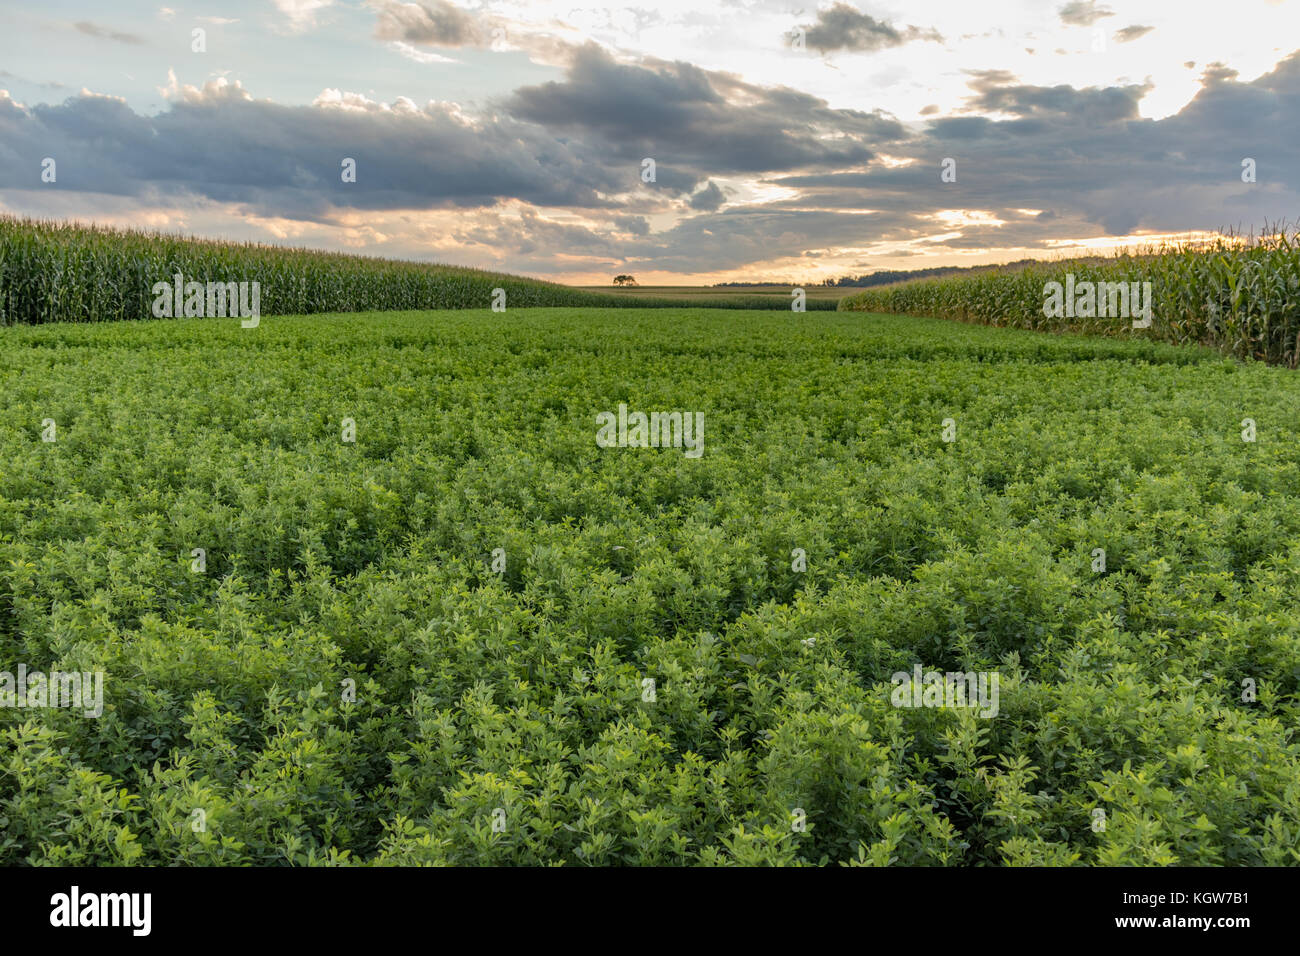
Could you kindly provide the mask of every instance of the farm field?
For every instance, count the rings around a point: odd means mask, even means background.
[[[646,285],[619,287],[615,286],[588,286],[580,287],[583,291],[595,294],[601,293],[638,298],[686,299],[690,301],[711,302],[723,302],[758,299],[779,302],[779,308],[789,308],[792,288],[803,288],[808,301],[817,301],[815,307],[822,307],[825,302],[836,302],[854,290],[828,286],[792,282],[788,284],[768,284],[748,286],[664,286]]]
[[[278,315],[422,309],[553,307],[682,307],[697,303],[717,308],[789,310],[791,306],[790,288],[776,287],[781,295],[733,291],[696,301],[691,288],[666,288],[657,292],[600,287],[591,291],[527,277],[462,267],[252,243],[211,240],[153,232],[22,218],[0,214],[0,326],[54,322],[96,322],[164,316],[153,310],[159,303],[156,281],[224,281],[234,277],[258,289],[257,312]],[[839,299],[816,290],[808,296],[807,309],[835,310]],[[179,304],[165,316],[214,314]]]
[[[103,672],[103,713],[0,707],[0,864],[438,864],[1295,865],[1300,859],[1300,392],[1290,371],[1151,340],[1053,335],[874,313],[667,309],[515,309],[268,316],[253,330],[227,318],[13,326],[0,339],[0,655],[49,672]],[[702,415],[702,451],[598,445],[597,415],[628,410]],[[995,675],[996,708],[899,705],[895,675],[921,671]]]
[[[1145,323],[1144,334],[1162,341],[1213,347],[1225,354],[1296,368],[1300,363],[1300,226],[1277,225],[1257,234],[1219,236],[1212,242],[1160,244],[1140,255],[1121,253],[1105,258],[1070,259],[945,278],[915,280],[864,290],[838,299],[839,310],[915,314],[1014,328],[1131,337],[1134,320]]]

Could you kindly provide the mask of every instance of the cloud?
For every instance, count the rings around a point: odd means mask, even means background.
[[[1074,0],[1062,7],[1057,11],[1062,22],[1068,25],[1079,26],[1091,26],[1102,18],[1114,16],[1114,12],[1107,7],[1098,5],[1096,0]]]
[[[56,81],[38,81],[30,80],[6,70],[0,69],[0,79],[7,79],[30,85],[53,90],[66,90],[70,88],[67,85]]]
[[[273,0],[274,6],[288,19],[290,31],[299,32],[313,28],[317,25],[319,14],[333,5],[334,0]]]
[[[379,103],[360,95],[327,90],[313,106],[285,106],[254,98],[238,84],[217,80],[200,89],[184,87],[175,92],[166,112],[142,117],[118,99],[83,94],[56,105],[21,106],[6,97],[0,99],[0,182],[25,182],[44,156],[53,156],[59,165],[58,189],[135,196],[151,200],[188,198],[240,203],[261,214],[320,221],[330,220],[339,209],[379,210],[483,207],[511,198],[542,206],[608,208],[598,192],[618,186],[613,173],[538,128],[506,117],[471,119],[449,104]],[[339,165],[345,156],[357,160],[357,182],[342,184]]]
[[[461,48],[466,47],[522,51],[532,63],[562,68],[570,62],[576,47],[564,34],[570,32],[556,20],[545,23],[512,21],[483,12],[465,10],[445,0],[364,0],[363,5],[375,13],[374,38],[385,41],[404,56],[422,62],[456,62],[438,58],[433,54],[415,52],[417,47]]]
[[[721,207],[725,201],[725,197],[722,191],[711,179],[705,187],[691,196],[690,207],[693,209],[711,212],[715,211]]]
[[[481,114],[469,115],[451,103],[380,102],[358,93],[327,89],[309,106],[288,106],[254,98],[240,83],[217,79],[200,88],[179,85],[174,78],[161,90],[169,106],[155,116],[140,115],[120,100],[85,93],[56,105],[21,106],[8,99],[0,113],[0,181],[26,181],[26,171],[48,154],[59,160],[59,189],[175,201],[180,197],[240,203],[256,214],[327,222],[342,209],[372,210],[482,208],[513,200],[539,206],[641,214],[681,211],[680,199],[699,212],[721,208],[725,196],[711,177],[740,173],[766,175],[860,166],[874,157],[877,143],[903,140],[909,134],[896,119],[877,113],[830,108],[823,100],[786,88],[768,88],[678,62],[619,63],[594,45],[576,51],[564,80],[519,89]],[[357,160],[357,182],[342,184],[338,165],[345,156]],[[641,162],[647,155],[657,159],[656,182],[641,182]]]
[[[1073,116],[1083,125],[1106,124],[1138,118],[1140,99],[1153,88],[1150,84],[1078,89],[1065,85],[1050,87],[1013,84],[1014,75],[1002,70],[974,71],[975,79],[969,84],[978,94],[966,100],[966,109],[986,113],[1005,113],[1024,117]]]
[[[1017,78],[1015,74],[1003,69],[986,69],[984,70],[967,70],[966,73],[974,78],[966,83],[969,87],[983,93],[1014,83]]]
[[[1236,79],[1240,73],[1236,70],[1228,67],[1223,63],[1216,61],[1207,65],[1202,74],[1203,83],[1207,86],[1212,86]]]
[[[819,11],[816,23],[807,28],[804,41],[808,47],[826,52],[840,50],[867,52],[898,46],[917,39],[942,42],[943,38],[934,30],[909,26],[901,31],[884,21],[878,20],[844,3],[837,3],[828,9]]]
[[[646,156],[656,161],[659,187],[686,193],[713,174],[778,171],[859,165],[873,158],[875,144],[903,138],[907,133],[900,122],[884,114],[831,108],[821,99],[787,88],[763,88],[727,74],[706,71],[687,63],[644,60],[637,64],[618,63],[600,48],[590,44],[577,50],[563,80],[521,88],[501,103],[511,115],[554,131],[579,135],[587,148],[609,165],[623,165],[631,173]]]
[[[454,63],[458,60],[437,54],[420,50],[408,43],[398,40],[390,41],[389,46],[401,55],[418,63],[424,64],[441,63]]]
[[[85,92],[55,105],[24,106],[0,94],[0,194],[5,204],[85,215],[110,208],[129,221],[129,210],[182,210],[207,223],[222,209],[252,239],[265,229],[287,240],[355,244],[394,255],[437,255],[478,265],[547,274],[674,270],[697,275],[798,260],[815,249],[822,264],[994,249],[1051,250],[1058,239],[1151,230],[1169,232],[1268,221],[1300,203],[1300,189],[1284,175],[1300,147],[1300,53],[1248,83],[1220,62],[1205,67],[1199,92],[1180,112],[1155,121],[1138,110],[1148,84],[1080,88],[1031,84],[1008,69],[967,71],[968,95],[955,113],[908,125],[880,111],[839,109],[810,94],[680,62],[617,59],[596,45],[574,48],[562,72],[549,82],[525,85],[473,112],[449,104],[326,89],[309,105],[283,105],[255,98],[239,84],[215,80],[200,88],[169,84],[165,109],[150,116],[118,99]],[[40,161],[47,155],[58,160],[58,185],[39,185]],[[1259,184],[1240,183],[1240,160],[1248,155],[1258,162]],[[641,159],[656,159],[657,183],[640,182]],[[340,160],[357,160],[357,182],[341,183]],[[957,182],[940,182],[940,162],[955,157]]]
[[[73,25],[77,31],[90,36],[101,39],[107,39],[128,45],[140,45],[145,42],[142,38],[134,34],[115,31],[88,21],[79,21]]]
[[[585,248],[594,256],[613,255],[628,268],[701,273],[723,271],[800,256],[809,249],[866,249],[874,256],[902,257],[945,250],[1026,249],[1049,255],[1062,237],[1125,235],[1136,229],[1172,232],[1261,222],[1300,202],[1300,189],[1279,183],[1269,193],[1239,183],[1240,155],[1251,155],[1264,165],[1283,170],[1300,145],[1300,133],[1284,120],[1300,106],[1300,57],[1298,53],[1252,83],[1241,83],[1225,69],[1209,72],[1201,92],[1179,113],[1161,120],[1144,120],[1137,109],[1147,85],[1076,89],[1025,84],[1007,70],[972,72],[966,115],[939,118],[888,145],[891,164],[869,161],[856,169],[841,166],[771,174],[761,182],[780,189],[783,199],[706,210],[652,234],[627,238],[593,231]],[[957,157],[957,183],[940,183],[941,158]],[[708,74],[709,88],[717,92],[725,87],[716,74]],[[713,195],[706,185],[691,196]]]
[[[644,217],[638,216],[616,216],[613,221],[617,228],[630,233],[636,236],[645,236],[649,234],[650,229],[648,221]]]
[[[798,197],[766,208],[871,210],[878,218],[872,233],[885,239],[907,239],[927,233],[925,217],[953,207],[992,211],[1010,225],[959,225],[960,238],[945,239],[944,245],[957,248],[969,242],[1010,248],[1014,242],[1043,244],[1060,236],[1123,235],[1135,229],[1163,231],[1210,229],[1276,220],[1277,210],[1297,208],[1300,189],[1278,178],[1266,190],[1240,183],[1240,162],[1244,155],[1281,170],[1300,147],[1300,131],[1286,120],[1300,107],[1300,52],[1249,84],[1241,82],[1228,70],[1207,70],[1200,92],[1180,112],[1160,120],[1142,119],[1137,107],[1146,86],[1077,89],[996,82],[1006,78],[986,73],[975,75],[967,110],[1005,114],[1005,120],[979,114],[935,119],[915,138],[890,149],[915,161],[905,166],[872,165],[862,171],[797,174],[774,179]],[[938,171],[942,157],[956,158],[957,183],[941,184]],[[1056,217],[1016,221],[1006,209],[1052,210]]]
[[[450,46],[483,45],[484,33],[478,21],[470,14],[444,0],[423,0],[419,2],[401,2],[397,0],[369,0],[366,5],[377,13],[375,35],[378,39],[422,45]]]
[[[1117,42],[1124,43],[1130,42],[1154,31],[1155,28],[1151,26],[1133,25],[1116,31],[1115,36]]]

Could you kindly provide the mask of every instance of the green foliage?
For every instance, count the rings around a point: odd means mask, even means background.
[[[305,249],[192,239],[177,236],[0,216],[0,325],[151,319],[154,284],[181,274],[186,282],[259,282],[261,315],[300,315],[336,312],[430,309],[488,309],[495,288],[505,289],[507,308],[570,306],[645,308],[692,306],[735,309],[789,309],[789,299],[762,295],[717,297],[704,301],[594,293],[548,282],[468,268],[382,259]],[[832,299],[809,299],[807,309],[835,310]]]
[[[1022,329],[1078,332],[1209,346],[1240,358],[1251,358],[1295,368],[1300,362],[1300,231],[1280,227],[1253,238],[1226,237],[1207,243],[1163,247],[1155,255],[1117,255],[1109,260],[1066,261],[953,278],[907,282],[848,296],[840,301],[839,310],[922,315]],[[1150,282],[1152,291],[1152,326],[1136,330],[1129,319],[1044,316],[1045,283],[1064,282],[1067,271],[1074,274],[1076,282]]]
[[[0,865],[981,865],[1298,864],[1300,839],[1300,397],[1289,372],[1159,342],[1050,336],[906,317],[559,309],[265,319],[257,330],[209,320],[15,326],[0,340],[0,667],[105,672],[104,715],[0,708]],[[618,406],[704,412],[705,453],[597,447],[595,414]],[[999,673],[999,715],[891,705],[891,675],[923,668]],[[1257,419],[1257,441],[1241,441],[1240,419]],[[340,441],[343,417],[356,419],[356,444]],[[190,571],[194,547],[207,550],[206,574]],[[942,419],[956,420],[957,441],[940,441]],[[42,419],[56,419],[57,441],[41,441]],[[505,574],[491,572],[494,548],[507,553]],[[792,570],[792,549],[806,550],[807,571]],[[1093,549],[1106,549],[1105,572],[1092,571]]]

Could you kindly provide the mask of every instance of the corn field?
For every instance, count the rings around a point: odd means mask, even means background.
[[[1250,358],[1295,368],[1300,361],[1300,229],[1281,226],[1254,236],[1227,235],[1206,243],[1165,245],[1149,252],[1117,255],[1107,260],[1065,261],[953,279],[924,280],[873,289],[842,299],[840,310],[914,314],[1022,329],[1149,337],[1174,343],[1206,345],[1240,358]],[[1073,273],[1076,282],[1151,282],[1152,320],[1150,328],[1136,329],[1124,318],[1049,317],[1044,311],[1047,282],[1064,282],[1066,273]]]
[[[0,216],[0,325],[150,319],[155,282],[170,282],[178,272],[189,282],[260,282],[262,315],[299,315],[338,312],[439,309],[489,308],[495,288],[504,288],[509,307],[576,306],[635,308],[682,306],[762,309],[789,308],[789,301],[773,296],[729,296],[718,300],[628,297],[588,292],[553,283],[469,268],[383,259],[305,249],[195,239],[171,235]],[[807,309],[835,309],[835,300],[808,300]]]

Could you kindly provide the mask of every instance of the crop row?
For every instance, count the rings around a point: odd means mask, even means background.
[[[951,279],[923,280],[868,290],[841,300],[840,310],[922,315],[1024,329],[1155,338],[1167,342],[1212,346],[1227,354],[1295,367],[1300,359],[1300,233],[1280,227],[1255,237],[1223,237],[1208,243],[1172,245],[1141,255],[1120,254],[1107,261],[1067,261]],[[1065,283],[1070,272],[1077,288],[1083,283],[1151,283],[1151,327],[1135,329],[1129,316],[1045,315],[1049,282]]]
[[[0,325],[103,321],[150,318],[155,297],[154,285],[181,275],[186,283],[259,282],[261,315],[296,315],[342,312],[430,309],[485,309],[493,304],[494,289],[504,289],[506,307],[579,306],[646,308],[689,305],[736,309],[790,309],[790,300],[772,296],[722,296],[708,302],[594,293],[552,283],[473,269],[245,243],[216,242],[151,233],[0,217]],[[834,310],[834,300],[809,298],[807,310]]]

